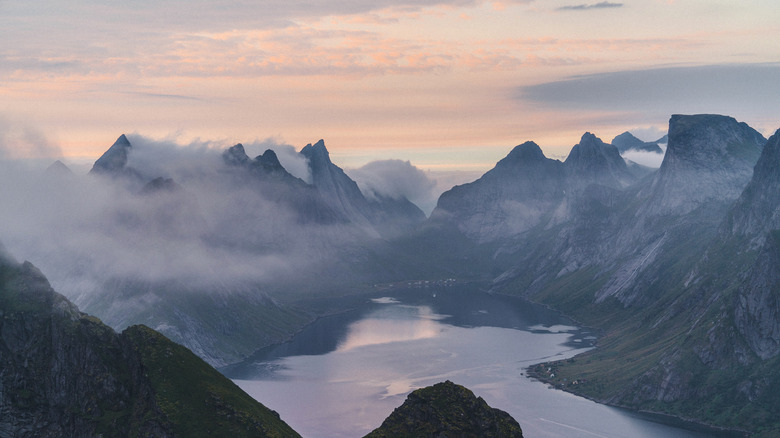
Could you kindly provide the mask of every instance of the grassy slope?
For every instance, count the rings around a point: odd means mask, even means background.
[[[749,430],[761,436],[776,436],[780,431],[780,375],[775,371],[780,364],[780,357],[761,362],[748,351],[734,328],[733,319],[734,292],[745,272],[755,258],[755,252],[737,250],[745,244],[734,239],[707,246],[707,234],[679,241],[658,263],[658,275],[650,292],[658,296],[653,304],[643,308],[626,308],[614,301],[595,305],[592,301],[593,293],[599,286],[599,278],[594,278],[593,270],[584,270],[566,276],[551,284],[534,298],[558,308],[589,325],[603,329],[604,335],[599,341],[599,348],[569,360],[544,364],[531,370],[536,376],[561,388],[595,400],[636,409],[665,413],[720,427]],[[697,284],[685,287],[685,277],[692,271],[700,273]],[[674,387],[688,388],[684,394],[674,394]],[[670,387],[668,391],[659,393],[658,388]],[[694,257],[705,252],[705,258]]]
[[[144,326],[132,326],[123,332],[122,336],[129,340],[141,356],[146,375],[151,380],[158,404],[173,425],[176,436],[199,437],[228,436],[233,437],[295,437],[300,436],[280,419],[277,413],[263,406],[187,349],[172,342],[160,334]]]

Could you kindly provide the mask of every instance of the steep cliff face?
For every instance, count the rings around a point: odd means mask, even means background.
[[[465,387],[447,381],[425,388],[419,389],[411,393],[400,407],[396,408],[380,427],[368,434],[366,438],[392,437],[396,438],[415,437],[483,437],[522,438],[523,434],[520,425],[506,412],[490,407],[481,397],[477,397]]]
[[[110,436],[172,436],[171,426],[155,401],[151,384],[143,378],[142,363],[129,346],[107,326],[81,313],[63,297],[53,291],[41,273],[29,263],[18,265],[0,262],[0,312],[2,319],[0,330],[0,382],[0,431],[7,431],[9,436],[91,436],[99,434]]]
[[[258,403],[192,353],[148,328],[136,326],[119,335],[95,318],[82,313],[64,297],[54,292],[45,277],[28,262],[17,264],[7,254],[0,253],[0,436],[29,437],[94,436],[118,437],[135,436],[165,437],[174,436],[299,436],[272,412]]]
[[[755,262],[747,274],[747,278],[738,290],[735,303],[734,320],[735,326],[752,350],[762,359],[767,359],[777,356],[780,352],[780,230],[775,230],[770,233],[757,257]]]
[[[729,203],[737,199],[751,178],[754,166],[766,141],[762,135],[747,125],[730,117],[706,115],[672,115],[669,124],[669,141],[665,157],[658,172],[649,188],[641,194],[650,196],[639,214],[656,216],[671,214],[678,215],[690,212],[707,202],[715,201]]]
[[[758,161],[755,166],[752,178],[742,194],[733,207],[722,228],[722,233],[727,236],[744,236],[750,239],[752,248],[760,247],[770,230],[780,229],[780,171],[780,130],[778,130],[767,142]]]

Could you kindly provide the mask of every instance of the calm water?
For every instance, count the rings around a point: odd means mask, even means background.
[[[570,357],[591,347],[594,337],[558,314],[519,299],[471,292],[460,286],[435,289],[396,290],[359,303],[356,310],[318,320],[288,343],[263,349],[245,362],[222,370],[249,394],[280,414],[284,420],[305,437],[360,437],[377,427],[413,390],[447,380],[466,386],[493,406],[508,412],[520,423],[527,437],[647,437],[696,438],[716,436],[707,432],[683,429],[655,421],[651,418],[608,407],[556,390],[525,376],[525,368],[536,363]]]

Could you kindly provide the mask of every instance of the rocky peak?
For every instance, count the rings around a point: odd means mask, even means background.
[[[492,169],[474,182],[457,186],[442,194],[431,216],[432,221],[444,221],[455,225],[470,238],[479,242],[485,242],[519,234],[539,224],[563,199],[565,190],[565,175],[562,162],[545,157],[539,146],[532,142],[525,142],[514,149]]]
[[[672,115],[669,124],[669,142],[663,162],[650,187],[642,193],[651,197],[646,206],[646,212],[652,215],[667,214],[685,214],[708,202],[728,203],[736,199],[750,180],[754,166],[766,141],[762,135],[747,125],[727,116],[703,114],[699,115]]]
[[[645,142],[639,139],[629,132],[627,131],[615,137],[610,143],[615,146],[621,154],[627,151],[632,150],[643,151],[657,153],[663,153],[663,151],[658,144],[658,142]]]
[[[62,176],[66,177],[70,177],[74,175],[71,169],[59,160],[57,160],[49,166],[48,166],[45,172],[48,175],[56,177]]]
[[[265,167],[276,169],[284,168],[283,167],[274,151],[270,149],[268,149],[261,155],[255,158],[255,161],[261,164]]]
[[[314,144],[307,144],[299,153],[309,160],[309,165],[313,171],[316,169],[321,169],[333,164],[329,157],[329,153],[325,145],[324,140],[321,139]]]
[[[394,410],[381,426],[370,433],[364,438],[401,437],[493,437],[522,438],[523,434],[520,425],[506,412],[490,407],[481,397],[477,397],[468,388],[446,381],[431,386],[413,391],[402,405]]]
[[[581,189],[588,184],[594,183],[611,187],[619,188],[624,187],[633,182],[633,178],[629,171],[625,162],[620,155],[617,148],[613,145],[607,144],[590,132],[586,132],[581,138],[580,142],[574,146],[564,163],[571,185],[575,188]]]
[[[128,154],[132,147],[132,145],[123,133],[115,142],[94,164],[90,172],[91,173],[110,174],[114,174],[123,170],[127,164]]]
[[[496,168],[503,167],[514,166],[520,164],[543,163],[547,159],[539,146],[534,141],[527,141],[513,148],[508,155],[496,164]]]
[[[250,161],[249,157],[246,153],[244,147],[240,142],[226,150],[222,153],[222,157],[225,163],[232,166],[237,166],[244,165]]]

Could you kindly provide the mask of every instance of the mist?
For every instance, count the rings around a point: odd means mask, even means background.
[[[428,216],[434,207],[439,194],[435,193],[436,181],[431,179],[427,174],[407,161],[399,160],[380,160],[367,163],[358,169],[346,169],[345,171],[358,185],[364,196],[369,199],[375,199],[379,197],[387,197],[395,199],[406,198],[417,206]]]
[[[636,163],[647,167],[656,168],[660,167],[664,157],[664,153],[659,153],[644,151],[634,150],[630,150],[625,152],[621,155],[624,159],[632,161]]]
[[[247,284],[275,284],[300,275],[301,271],[331,258],[335,251],[366,238],[361,229],[342,222],[322,223],[304,217],[283,199],[282,188],[265,185],[249,175],[227,166],[221,156],[225,146],[211,142],[197,142],[182,146],[169,141],[157,141],[137,135],[129,135],[132,146],[126,165],[141,175],[141,181],[128,184],[125,180],[96,175],[50,170],[18,160],[2,160],[0,171],[0,240],[15,258],[32,262],[44,272],[57,290],[74,300],[77,305],[89,307],[102,293],[101,289],[108,282],[123,278],[147,284],[178,284],[177,290],[218,288],[222,292],[243,288]],[[306,176],[303,166],[306,161],[293,155],[293,149],[284,145],[250,144],[255,146],[275,146],[280,160],[291,164],[299,176]],[[170,184],[157,188],[147,182],[159,177],[170,179]]]

